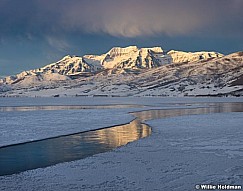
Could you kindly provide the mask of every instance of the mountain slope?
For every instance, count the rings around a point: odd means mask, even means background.
[[[243,95],[243,53],[239,52],[225,56],[219,53],[213,52],[206,52],[188,53],[176,51],[171,51],[166,54],[160,47],[139,49],[134,46],[124,48],[114,48],[105,54],[99,56],[93,55],[86,55],[82,57],[71,56],[67,56],[57,62],[35,70],[27,71],[17,75],[3,79],[0,91],[3,96],[15,96],[19,95],[30,96],[52,96],[56,95],[65,96],[200,96],[226,96],[230,95],[234,96]]]
[[[243,75],[243,58],[239,53],[235,53],[230,55],[220,58],[201,60],[189,63],[173,64],[149,71],[146,72],[136,78],[134,82],[144,89],[144,93],[139,95],[144,95],[148,94],[153,95],[214,95],[221,93],[225,93],[240,89],[242,84],[238,83],[239,87],[235,86],[232,86],[232,83]]]

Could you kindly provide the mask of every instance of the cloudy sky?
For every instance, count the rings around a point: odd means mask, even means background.
[[[188,51],[212,50],[227,54],[237,51],[243,50],[243,0],[22,0],[0,0],[0,76],[14,74],[26,70],[37,68],[58,60],[68,54],[81,56],[85,54],[100,54],[106,52],[111,48],[115,46],[119,46],[123,47],[131,45],[136,45],[139,47],[145,47],[160,46],[166,50],[174,49]]]

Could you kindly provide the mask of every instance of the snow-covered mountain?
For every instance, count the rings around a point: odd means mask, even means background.
[[[243,53],[239,52],[225,56],[216,52],[194,52],[196,53],[177,51],[172,50],[166,53],[161,47],[145,48],[138,48],[135,46],[130,46],[125,48],[116,47],[104,54],[100,55],[85,55],[81,57],[73,56],[66,56],[59,61],[38,69],[23,72],[14,76],[10,76],[5,78],[0,81],[0,95],[5,96],[16,96],[20,95],[27,96],[52,96],[56,95],[63,96],[161,96],[203,96],[208,95],[212,96],[221,95],[243,95]]]
[[[151,68],[158,67],[164,64],[168,64],[172,62],[172,60],[170,56],[163,52],[162,47],[144,48],[139,49],[135,46],[128,46],[130,47],[123,48],[117,47],[113,48],[107,53],[101,56],[97,56],[89,55],[83,57],[89,62],[93,63],[95,62],[100,64],[103,68],[108,69],[120,68],[121,69],[138,69]]]
[[[215,52],[208,52],[204,51],[198,52],[187,52],[171,50],[171,51],[168,52],[168,56],[169,54],[172,58],[174,63],[192,62],[205,59],[213,58],[217,58],[222,57],[225,55]]]
[[[19,83],[21,81],[27,81],[28,83],[32,81],[33,83],[45,80],[47,74],[55,74],[53,79],[48,79],[54,81],[66,80],[66,77],[72,77],[88,76],[96,74],[98,72],[108,69],[112,70],[113,73],[125,73],[131,71],[143,69],[147,69],[151,68],[158,67],[164,64],[168,64],[172,62],[172,60],[170,56],[163,52],[162,47],[146,48],[142,48],[140,49],[135,46],[130,46],[125,48],[117,47],[113,48],[105,54],[101,55],[86,55],[82,57],[68,55],[63,58],[59,61],[48,65],[41,68],[23,72],[14,76],[10,76],[3,79],[2,82],[9,84]],[[61,77],[60,75],[65,76],[65,77]]]

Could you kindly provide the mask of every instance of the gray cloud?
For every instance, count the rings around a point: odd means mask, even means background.
[[[39,35],[44,37],[51,44],[54,42],[45,36],[62,35],[76,33],[104,33],[112,36],[125,37],[154,36],[160,34],[171,36],[186,35],[209,35],[217,33],[219,35],[242,35],[243,31],[243,14],[242,12],[243,4],[242,0],[172,0],[124,0],[120,1],[116,0],[54,0],[50,1],[46,0],[27,0],[23,1],[15,0],[1,0],[0,5],[0,36],[11,35],[21,35],[27,38],[34,35]]]
[[[45,38],[48,43],[51,47],[56,49],[61,52],[64,52],[68,50],[69,48],[70,50],[71,45],[63,38],[61,38],[61,39],[54,36],[47,35]]]

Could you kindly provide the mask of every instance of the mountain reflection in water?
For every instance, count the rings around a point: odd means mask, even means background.
[[[23,111],[28,111],[51,110],[49,111],[58,110],[72,110],[91,109],[112,109],[131,108],[135,108],[144,107],[140,105],[125,104],[121,105],[117,105],[113,104],[115,105],[59,105],[41,106],[0,106],[0,112],[4,112]]]
[[[151,128],[145,124],[140,123],[138,120],[134,120],[128,124],[108,128],[65,136],[33,142],[0,148],[0,176],[5,175],[12,174],[36,168],[45,167],[64,162],[67,162],[84,158],[100,153],[106,152],[118,147],[125,145],[130,142],[149,136],[151,133]]]
[[[197,108],[190,108],[182,109],[184,108],[176,109],[171,109],[155,110],[151,110],[136,112],[130,113],[142,121],[157,119],[179,116],[190,115],[202,114],[215,113],[235,112],[242,112],[243,110],[243,103],[209,103],[207,107]]]
[[[102,130],[87,133],[87,136],[85,137],[85,141],[97,141],[101,144],[103,144],[107,146],[108,147],[118,147],[126,144],[133,141],[149,136],[151,133],[151,129],[147,125],[143,124],[137,120],[133,120],[132,122],[126,125],[119,126],[115,128],[102,129]]]

